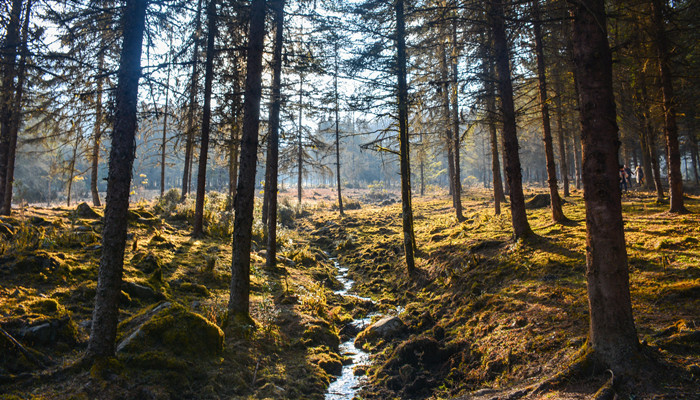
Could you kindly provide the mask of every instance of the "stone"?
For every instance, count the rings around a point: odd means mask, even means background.
[[[165,299],[165,296],[161,293],[156,291],[150,287],[133,282],[129,281],[124,281],[122,287],[123,291],[133,298],[141,299],[147,301],[156,301]]]
[[[78,218],[91,219],[97,219],[101,218],[101,215],[94,211],[87,203],[83,202],[76,207],[75,214]]]
[[[355,344],[358,346],[368,342],[373,342],[379,339],[388,339],[396,336],[402,333],[406,330],[406,326],[400,318],[395,316],[387,316],[372,324],[361,332],[360,332],[355,340]]]
[[[537,209],[542,208],[549,207],[551,202],[549,194],[537,194],[531,199],[525,202],[525,209]]]
[[[117,344],[117,352],[121,352],[137,354],[152,350],[162,350],[180,357],[199,358],[220,355],[223,351],[224,333],[220,328],[200,315],[189,311],[180,305],[173,303],[167,302],[161,304],[142,314],[131,318],[123,322],[120,326],[122,340]]]

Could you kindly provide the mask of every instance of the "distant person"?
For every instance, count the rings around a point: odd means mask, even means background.
[[[619,180],[620,188],[621,192],[627,192],[627,174],[624,166],[620,164],[619,173]]]
[[[632,180],[632,176],[633,174],[631,169],[625,165],[624,167],[626,176],[627,184],[627,185],[630,189],[633,187]]]
[[[635,169],[635,173],[637,182],[640,187],[644,184],[644,173],[642,168],[641,165],[637,165]]]

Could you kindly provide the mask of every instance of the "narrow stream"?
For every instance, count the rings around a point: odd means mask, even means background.
[[[341,375],[334,381],[330,385],[325,396],[325,400],[351,400],[355,395],[362,385],[363,377],[355,376],[354,370],[357,365],[369,365],[369,354],[354,345],[354,335],[346,341],[340,344],[339,348],[341,355],[351,358],[351,362],[343,366]],[[343,285],[343,289],[334,292],[345,297],[352,297],[367,301],[373,301],[369,298],[363,297],[349,293],[354,283],[347,275],[348,268],[340,266],[337,260],[333,260],[338,272],[337,278]],[[371,315],[364,318],[354,320],[351,324],[356,327],[355,331],[362,331],[371,321]]]

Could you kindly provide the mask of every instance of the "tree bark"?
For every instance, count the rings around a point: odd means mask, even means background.
[[[13,108],[9,135],[10,137],[8,152],[7,171],[5,178],[5,191],[4,195],[5,215],[9,215],[11,211],[13,192],[14,175],[18,135],[22,117],[21,108],[24,91],[24,83],[26,79],[26,65],[28,54],[28,33],[32,2],[31,0],[27,0],[24,13],[21,42],[21,50],[17,73],[17,80],[12,108]]]
[[[344,216],[340,169],[340,143],[339,120],[339,103],[338,80],[339,69],[338,50],[338,45],[337,40],[334,44],[334,80],[335,114],[335,133],[336,167],[337,190],[339,209],[339,213],[341,217]]]
[[[510,70],[509,50],[505,31],[503,5],[500,0],[491,0],[490,5],[490,21],[493,34],[494,52],[499,92],[501,99],[501,110],[503,122],[502,138],[505,156],[505,169],[510,193],[511,215],[515,238],[520,239],[531,235],[532,231],[527,220],[522,183],[522,177],[517,134],[516,129],[516,119]]]
[[[567,144],[568,140],[566,136],[563,118],[563,103],[562,99],[564,88],[563,90],[562,78],[559,73],[555,73],[555,84],[556,96],[555,98],[557,110],[557,126],[559,146],[560,169],[560,173],[563,184],[563,191],[564,197],[570,196],[569,175],[569,165],[567,159]]]
[[[458,61],[457,32],[456,23],[453,19],[452,26],[452,33],[451,37],[452,41],[452,48],[450,60],[451,62],[451,90],[450,94],[452,121],[451,121],[453,136],[454,178],[453,176],[454,197],[456,217],[458,221],[464,221],[463,210],[461,199],[462,189],[461,184],[460,161],[460,128],[458,84]]]
[[[408,124],[408,96],[406,64],[407,64],[405,36],[404,0],[396,0],[395,5],[396,22],[397,62],[396,68],[398,85],[398,100],[400,153],[401,188],[402,196],[402,211],[403,239],[407,269],[408,273],[412,275],[415,270],[415,254],[416,244],[415,240],[411,199],[410,170],[410,158]]]
[[[95,99],[95,121],[93,131],[93,142],[91,162],[91,180],[90,185],[93,204],[96,208],[102,205],[99,195],[98,184],[99,160],[99,155],[100,151],[102,134],[103,110],[102,99],[104,83],[103,73],[104,74],[105,41],[101,39],[101,44],[98,57],[98,66]]]
[[[545,65],[540,16],[539,4],[539,0],[532,0],[533,20],[533,25],[536,59],[538,75],[540,106],[542,115],[543,139],[545,149],[546,167],[551,204],[552,218],[554,222],[560,223],[566,220],[562,210],[561,199],[558,192],[558,185],[556,173],[556,167],[554,159],[553,144],[549,111],[549,103],[547,95],[546,69]],[[560,147],[563,154],[563,137],[560,137]],[[566,175],[566,171],[562,168],[562,177]]]
[[[134,156],[135,152],[135,136],[137,125],[138,82],[141,75],[140,66],[147,0],[127,0],[122,18],[123,40],[115,99],[116,104],[109,165],[109,174],[102,240],[102,250],[92,322],[91,332],[86,355],[88,359],[114,356],[118,317],[118,307],[123,270],[124,253],[126,242],[128,206]]]
[[[298,152],[297,157],[298,155],[297,164],[298,168],[297,191],[297,196],[299,205],[301,205],[302,200],[303,168],[303,154],[302,139],[303,129],[302,125],[303,107],[303,84],[304,78],[303,74],[300,75],[299,92],[299,102],[298,125],[297,150]]]
[[[266,266],[272,269],[276,264],[277,240],[277,219],[279,140],[279,134],[281,99],[281,89],[282,55],[284,36],[284,14],[285,0],[277,0],[274,4],[275,36],[273,54],[273,75],[271,91],[271,105],[269,113],[269,127],[266,169],[265,189],[264,194],[267,207],[267,218],[263,217],[263,222],[267,227],[267,243]]]
[[[201,24],[201,16],[202,0],[198,0],[195,18],[195,31],[193,35],[193,45],[192,68],[189,95],[189,104],[187,116],[186,134],[185,155],[182,184],[181,201],[184,201],[189,191],[191,174],[194,145],[195,125],[195,115],[197,92],[198,71],[197,67],[199,56],[199,47]]]
[[[662,102],[664,117],[664,129],[666,144],[670,202],[670,213],[683,213],[688,211],[684,206],[683,193],[683,181],[681,173],[681,162],[675,111],[675,102],[670,64],[670,56],[663,15],[663,9],[666,1],[660,0],[652,0],[651,4],[655,46],[657,52],[661,83]]]
[[[618,157],[619,143],[612,83],[612,59],[607,40],[604,0],[592,0],[585,3],[571,3],[573,19],[573,50],[578,86],[583,154],[583,180],[586,211],[587,239],[586,253],[588,298],[590,315],[589,344],[596,359],[615,372],[627,370],[636,360],[638,341],[633,319],[629,289],[628,267],[622,216],[618,169]]]
[[[235,214],[233,238],[232,271],[229,305],[229,315],[233,320],[242,321],[250,321],[249,308],[250,274],[250,261],[255,185],[256,164],[258,145],[258,134],[260,114],[262,63],[265,29],[265,0],[251,0],[250,13],[244,109],[240,162],[240,170],[235,201]]]
[[[455,173],[454,140],[451,123],[450,102],[450,89],[448,81],[449,77],[447,64],[446,43],[441,43],[439,53],[439,60],[441,87],[440,90],[444,123],[445,144],[447,151],[449,188],[448,193],[451,197],[453,207],[456,211],[457,207],[455,184]],[[445,36],[442,28],[440,38],[444,40]]]
[[[169,108],[169,95],[171,68],[170,62],[172,62],[172,57],[170,57],[166,78],[166,85],[165,104],[163,120],[163,125],[161,147],[161,165],[160,188],[160,197],[164,197],[165,183],[166,152],[167,136],[167,128]],[[172,32],[170,32],[170,48],[172,48]]]
[[[204,204],[206,189],[206,174],[210,133],[211,117],[211,101],[213,77],[213,66],[216,55],[215,50],[215,44],[217,33],[217,19],[216,0],[210,0],[207,8],[208,28],[208,32],[205,69],[205,80],[203,112],[198,172],[194,222],[193,227],[193,236],[199,236],[203,235],[203,222]]]
[[[11,211],[11,204],[5,204],[6,182],[9,161],[10,135],[13,113],[12,107],[15,94],[15,85],[14,81],[16,73],[16,61],[19,44],[19,36],[20,16],[22,5],[22,0],[13,0],[10,12],[8,24],[6,28],[6,34],[1,53],[2,59],[2,91],[0,94],[0,194],[2,197],[2,204],[0,208],[0,214],[9,215]]]

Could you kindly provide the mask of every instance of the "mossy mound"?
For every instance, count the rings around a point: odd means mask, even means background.
[[[544,194],[540,193],[535,195],[534,197],[529,200],[525,202],[526,209],[537,209],[542,208],[549,207],[551,202],[550,194]]]
[[[48,253],[39,251],[33,254],[28,255],[24,257],[19,257],[12,267],[15,273],[39,273],[52,274],[60,272],[62,265],[59,259],[48,254]]]
[[[139,252],[134,255],[131,260],[131,265],[144,273],[151,274],[162,269],[162,262],[160,258],[156,255],[150,252],[145,253],[143,252]]]
[[[339,335],[335,332],[327,322],[322,320],[315,320],[308,323],[302,335],[304,342],[310,346],[317,346],[324,345],[336,350],[340,343]]]
[[[126,353],[139,354],[149,351],[162,350],[180,357],[209,357],[219,355],[223,350],[224,333],[220,328],[200,315],[189,311],[177,303],[163,303],[158,306],[134,317],[128,319],[120,324],[120,335],[122,339],[117,347],[117,351]]]
[[[75,216],[79,218],[90,219],[97,219],[101,218],[101,215],[94,211],[87,203],[84,202],[79,204],[76,208],[75,212]]]

